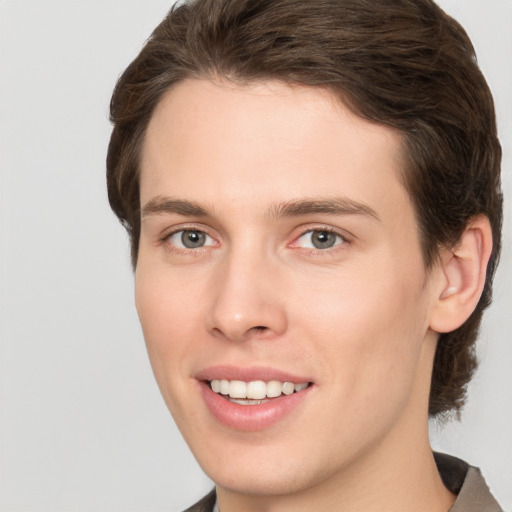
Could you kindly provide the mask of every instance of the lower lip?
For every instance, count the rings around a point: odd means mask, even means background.
[[[231,402],[220,395],[212,391],[209,384],[204,382],[199,382],[203,398],[208,408],[217,421],[225,425],[238,430],[249,431],[253,431],[262,430],[270,427],[282,420],[297,410],[311,390],[311,386],[299,392],[296,392],[290,395],[284,395],[259,405],[242,405]]]

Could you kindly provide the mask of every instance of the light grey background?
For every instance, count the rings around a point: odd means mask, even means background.
[[[137,53],[146,38],[170,7],[170,0],[0,0],[0,333],[0,511],[5,512],[117,512],[180,511],[210,488],[211,483],[204,477],[180,437],[160,397],[149,366],[132,299],[133,291],[126,236],[108,208],[104,181],[104,161],[110,130],[107,118],[109,98],[117,76]],[[432,428],[433,446],[464,458],[481,467],[493,492],[507,511],[512,509],[512,229],[511,206],[507,203],[503,257],[496,281],[495,304],[487,315],[479,346],[482,365],[470,388],[470,398],[461,422]],[[474,42],[481,65],[495,94],[504,153],[503,178],[506,196],[512,199],[512,0],[442,0],[441,5],[463,23]]]

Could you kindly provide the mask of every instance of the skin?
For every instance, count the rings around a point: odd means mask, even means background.
[[[424,267],[413,207],[400,179],[401,137],[395,130],[357,118],[326,91],[271,82],[243,86],[221,81],[185,80],[167,93],[155,110],[144,141],[140,180],[143,215],[136,279],[136,304],[154,373],[169,410],[201,466],[216,483],[221,511],[379,510],[410,511],[447,511],[455,499],[441,484],[429,446],[427,409],[432,364],[438,335],[431,325],[440,321],[439,298],[448,287],[447,276],[441,264],[427,273]],[[224,364],[240,367],[266,366],[307,377],[314,383],[306,399],[290,414],[268,429],[246,432],[220,424],[205,406],[195,375],[208,366]],[[359,208],[354,211],[278,214],[283,205],[307,200],[323,201],[337,199]],[[180,248],[180,236],[169,233],[185,229],[205,232],[205,246],[194,249]],[[312,247],[311,231],[333,230],[334,246],[322,250]],[[191,201],[205,210],[206,215],[161,207],[166,199]],[[444,257],[457,277],[460,265]]]

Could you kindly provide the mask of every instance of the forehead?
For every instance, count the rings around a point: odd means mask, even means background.
[[[361,203],[376,202],[388,196],[388,206],[396,213],[398,195],[406,194],[401,182],[402,137],[396,130],[369,122],[355,115],[328,90],[290,85],[279,82],[266,82],[246,85],[190,79],[178,84],[166,93],[156,108],[146,132],[141,161],[141,203],[160,195],[183,196],[215,206],[221,202],[248,210],[268,206],[272,203],[300,199],[306,196],[322,196],[343,195]]]

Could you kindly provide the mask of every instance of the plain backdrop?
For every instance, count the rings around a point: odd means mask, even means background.
[[[5,512],[154,512],[182,510],[211,487],[184,444],[166,409],[153,380],[134,306],[127,237],[108,208],[103,166],[109,137],[108,104],[116,79],[170,7],[170,0],[0,0],[0,327],[0,511]],[[461,421],[431,428],[433,447],[457,455],[482,468],[491,489],[506,510],[512,510],[512,223],[510,202],[512,195],[512,0],[442,0],[441,5],[463,23],[473,40],[481,66],[495,95],[504,154],[503,183],[507,198],[503,255],[495,286],[495,303],[486,316],[479,345],[480,369],[469,389],[470,398]]]

